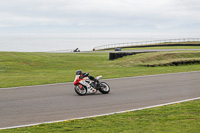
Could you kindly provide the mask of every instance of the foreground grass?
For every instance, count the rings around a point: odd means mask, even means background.
[[[200,52],[196,51],[180,51],[178,52],[171,52],[147,53],[130,56],[124,57],[120,59],[112,61],[108,60],[109,53],[32,53],[10,52],[0,52],[0,88],[34,85],[43,84],[59,83],[66,82],[70,82],[74,80],[75,72],[76,70],[80,69],[89,73],[94,76],[103,75],[103,78],[114,78],[135,76],[148,75],[170,73],[182,72],[193,71],[200,71],[200,64],[187,65],[173,66],[151,67],[143,67],[147,64],[155,64],[157,63],[166,64],[166,61],[169,62],[175,59],[177,60],[194,59],[199,60],[200,56]]]
[[[104,133],[111,133],[109,132],[115,133],[119,132],[124,133],[147,133],[162,132],[185,133],[200,133],[200,100],[196,100],[192,101],[165,106],[148,109],[137,111],[111,115],[107,116],[103,116],[94,118],[90,118],[79,120],[70,120],[62,122],[50,124],[43,124],[36,126],[21,128],[4,130],[0,130],[1,133],[47,133],[51,132],[62,133],[66,132],[83,133],[91,133],[95,132]]]

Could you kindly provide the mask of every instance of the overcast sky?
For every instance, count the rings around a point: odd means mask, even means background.
[[[200,35],[200,0],[0,0],[0,33],[7,33],[11,32],[18,33],[46,33],[94,33],[118,33],[149,34],[154,33],[159,34],[163,33],[174,34],[187,34]]]

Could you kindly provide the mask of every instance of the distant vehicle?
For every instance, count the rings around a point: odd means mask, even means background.
[[[115,51],[121,51],[121,48],[115,48]]]
[[[77,49],[73,50],[73,52],[80,52],[79,48],[75,48]]]

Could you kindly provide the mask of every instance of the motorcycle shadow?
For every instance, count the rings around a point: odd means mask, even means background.
[[[96,95],[97,96],[106,95],[99,92],[96,93],[93,93],[80,96],[82,97],[91,96],[95,96]],[[79,96],[81,95],[77,95],[75,96]]]

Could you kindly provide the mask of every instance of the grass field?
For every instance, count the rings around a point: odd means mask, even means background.
[[[124,133],[163,133],[167,132],[174,133],[200,133],[200,100],[192,101],[159,107],[137,111],[133,111],[120,114],[116,114],[107,116],[103,116],[94,118],[90,118],[78,120],[68,120],[63,122],[48,124],[43,124],[35,126],[20,128],[14,129],[0,130],[1,133],[55,133],[53,132],[60,133],[70,132],[77,133],[119,133],[117,132]]]
[[[147,53],[134,55],[125,57],[112,61],[109,60],[109,53],[33,53],[11,52],[0,52],[0,88],[23,86],[58,83],[69,82],[74,80],[76,70],[80,69],[84,71],[89,73],[94,76],[103,75],[103,78],[114,78],[136,76],[169,73],[183,72],[190,71],[200,71],[200,64],[186,65],[175,66],[165,65],[175,60],[177,61],[182,60],[200,60],[200,51],[178,51],[176,52],[169,52]],[[148,65],[152,65],[161,64],[162,67],[147,67],[144,65]]]
[[[177,61],[177,65],[182,65],[181,64],[182,61],[182,64],[195,64],[195,60],[197,62],[199,61],[200,63],[200,51],[173,51],[171,52],[161,52],[151,53],[137,54],[133,56],[128,56],[117,60],[112,63],[115,65],[121,65],[125,67],[128,67],[133,66],[131,67],[138,66],[170,66],[175,66],[175,63],[174,64],[172,63]],[[180,62],[179,64],[178,64],[178,62]]]

